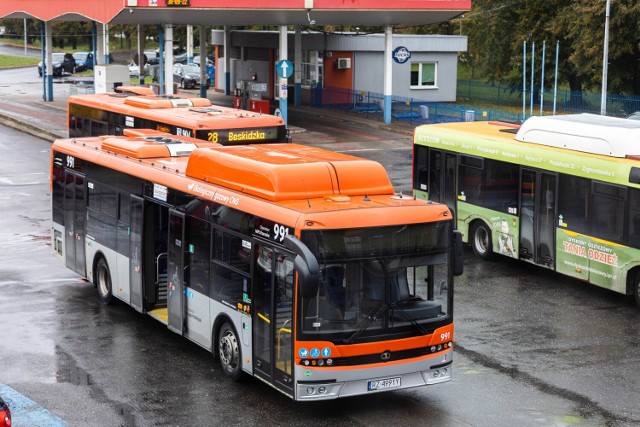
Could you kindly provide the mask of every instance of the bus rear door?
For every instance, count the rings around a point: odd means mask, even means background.
[[[132,195],[130,198],[130,222],[129,237],[130,259],[129,263],[130,295],[130,305],[140,312],[143,312],[143,297],[142,264],[142,243],[143,221],[144,217],[143,213],[144,199]]]
[[[85,278],[86,272],[85,249],[86,189],[86,180],[85,175],[66,169],[65,174],[64,205],[63,204],[64,218],[65,236],[66,266]]]
[[[520,258],[554,269],[556,209],[556,175],[548,173],[523,168],[521,174],[520,250]]]

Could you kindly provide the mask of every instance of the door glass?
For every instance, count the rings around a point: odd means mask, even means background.
[[[142,311],[143,298],[142,289],[142,270],[141,266],[142,258],[142,237],[143,215],[143,201],[132,196],[130,206],[130,233],[129,237],[130,257],[130,281],[131,285],[130,298],[131,305],[139,311]]]
[[[532,171],[522,169],[521,194],[520,229],[520,256],[524,259],[532,259],[534,254],[533,244],[534,240],[535,184],[536,173]]]
[[[555,176],[543,173],[541,177],[541,182],[540,189],[537,220],[538,228],[538,237],[536,262],[540,264],[544,264],[549,266],[553,266],[554,233],[555,227]]]
[[[168,318],[168,325],[169,329],[182,335],[183,331],[184,305],[183,300],[184,260],[183,256],[184,252],[184,215],[171,211],[169,217],[168,252],[167,259],[168,277],[167,294]]]
[[[253,306],[253,320],[254,340],[253,340],[255,368],[257,374],[262,377],[271,378],[271,328],[272,314],[271,300],[273,252],[267,247],[256,243],[254,255],[257,258],[254,269],[254,274],[252,298]]]
[[[292,328],[293,310],[294,276],[293,257],[280,253],[276,253],[275,284],[275,335],[273,344],[276,350],[275,355],[275,376],[274,381],[279,387],[283,387],[288,389],[292,388],[292,369],[293,357]]]
[[[455,170],[456,162],[456,156],[451,154],[445,154],[444,179],[445,184],[444,191],[444,202],[449,208],[455,216],[456,187],[456,174]]]

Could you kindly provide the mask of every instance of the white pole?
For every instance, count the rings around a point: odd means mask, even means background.
[[[24,55],[26,58],[27,54],[27,20],[25,17],[23,22],[24,30]]]
[[[165,75],[165,95],[174,95],[173,68],[173,29],[172,24],[164,24],[165,44],[164,71]]]
[[[608,60],[608,47],[609,27],[610,5],[610,0],[607,0],[606,5],[605,25],[604,40],[603,68],[602,81],[601,104],[601,115],[606,115],[607,89],[607,82]]]
[[[526,91],[527,93],[526,86],[526,75],[527,71],[526,58],[527,51],[526,50],[526,39],[523,43],[523,81],[522,98],[523,118],[523,122],[526,118]]]

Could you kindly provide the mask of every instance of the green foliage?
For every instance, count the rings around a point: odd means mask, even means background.
[[[554,76],[556,42],[559,42],[558,80],[560,85],[566,84],[573,90],[596,89],[601,86],[604,45],[605,11],[606,0],[473,0],[472,10],[457,21],[463,34],[468,36],[468,52],[461,55],[461,61],[470,71],[470,78],[480,78],[489,81],[516,84],[522,81],[523,41],[527,42],[527,67],[531,65],[531,47],[535,41],[535,78],[539,81],[541,73],[542,43],[546,40],[545,77],[545,87],[552,84]],[[640,3],[635,0],[612,0],[611,5],[609,31],[608,91],[620,93],[640,93]]]
[[[18,56],[0,55],[0,68],[23,67],[37,65],[40,59],[37,58]]]

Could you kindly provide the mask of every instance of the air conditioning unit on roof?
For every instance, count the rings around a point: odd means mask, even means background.
[[[351,58],[338,58],[337,61],[337,69],[350,69],[351,67]]]

